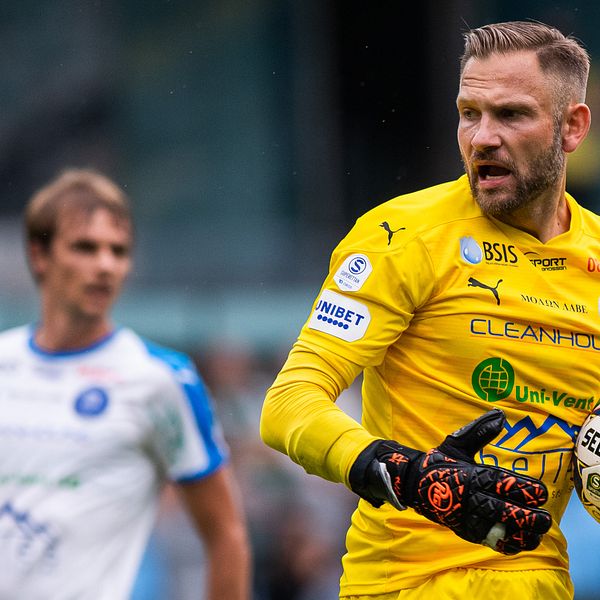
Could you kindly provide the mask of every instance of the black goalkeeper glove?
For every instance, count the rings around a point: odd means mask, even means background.
[[[377,508],[387,501],[401,511],[410,506],[432,521],[450,528],[456,535],[470,542],[484,544],[503,554],[515,554],[524,550],[533,550],[539,545],[542,535],[548,531],[552,522],[550,514],[539,507],[545,503],[548,496],[546,487],[541,481],[501,468],[476,464],[473,455],[499,435],[505,421],[504,413],[498,409],[493,409],[447,437],[438,447],[425,452],[405,447],[392,440],[380,440],[372,443],[360,454],[351,469],[349,479],[353,491]]]

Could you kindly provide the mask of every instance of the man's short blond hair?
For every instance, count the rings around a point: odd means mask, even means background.
[[[556,109],[560,112],[571,102],[584,102],[585,98],[590,66],[590,58],[588,53],[578,40],[571,36],[566,36],[557,29],[539,22],[529,21],[515,21],[487,25],[471,30],[464,34],[465,45],[460,64],[461,75],[468,60],[472,58],[483,59],[493,54],[506,54],[518,51],[532,51],[536,53],[542,71],[550,76],[554,81]]]
[[[105,209],[112,213],[115,217],[131,226],[131,212],[128,197],[120,187],[106,176],[92,169],[66,169],[34,194],[25,208],[25,230],[26,238],[29,243],[36,243],[47,249],[52,243],[60,218],[64,215],[76,212],[92,213],[99,209]]]

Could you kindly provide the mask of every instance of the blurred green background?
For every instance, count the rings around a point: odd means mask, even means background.
[[[455,143],[455,93],[463,30],[498,19],[537,18],[581,37],[593,55],[599,43],[600,2],[473,1],[373,2],[306,0],[158,0],[26,1],[0,4],[0,104],[0,268],[5,282],[0,293],[0,327],[30,319],[36,310],[22,256],[18,218],[30,193],[65,166],[95,166],[116,178],[131,194],[138,223],[137,270],[118,309],[118,317],[159,341],[188,347],[223,337],[269,349],[291,343],[325,274],[330,250],[362,211],[395,195],[455,177],[462,171]],[[593,206],[599,203],[597,155],[581,150],[577,180],[572,180],[582,203]]]

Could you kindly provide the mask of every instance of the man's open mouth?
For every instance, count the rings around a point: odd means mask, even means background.
[[[504,167],[496,165],[481,165],[477,168],[477,172],[480,180],[486,181],[504,177],[510,174],[511,172],[510,170]]]

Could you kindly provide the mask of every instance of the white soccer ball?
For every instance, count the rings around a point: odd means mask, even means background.
[[[580,500],[587,511],[596,521],[600,522],[600,407],[597,407],[585,420],[576,439],[573,457],[573,473],[575,489]]]

